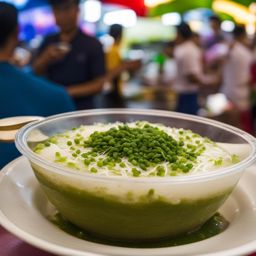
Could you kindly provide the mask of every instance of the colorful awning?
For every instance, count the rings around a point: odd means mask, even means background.
[[[138,16],[146,16],[147,14],[147,8],[144,3],[144,0],[128,0],[130,1],[124,0],[102,0],[103,3],[110,4],[115,4],[127,7],[135,11]]]

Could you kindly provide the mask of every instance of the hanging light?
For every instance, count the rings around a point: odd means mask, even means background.
[[[4,0],[4,2],[7,2],[13,4],[19,8],[21,8],[25,6],[28,2],[28,0]]]
[[[174,0],[144,0],[144,2],[145,6],[150,7],[154,7],[158,5],[173,1]]]
[[[212,5],[213,10],[216,12],[220,12],[228,14],[233,17],[236,22],[242,24],[244,24],[251,23],[251,22],[254,18],[253,14],[249,12],[249,8],[243,5],[232,1],[226,0],[215,0]]]
[[[110,25],[115,24],[119,24],[125,27],[131,27],[136,25],[137,21],[137,16],[135,12],[133,10],[129,9],[124,9],[122,10],[118,10],[109,12],[104,15],[103,20],[105,24]]]
[[[223,21],[221,23],[221,29],[226,32],[231,32],[233,31],[235,26],[234,22],[227,20]]]
[[[92,22],[93,23],[99,21],[101,16],[101,3],[97,0],[87,0],[82,6],[83,19],[88,22]]]
[[[178,13],[174,12],[172,13],[167,13],[163,15],[162,14],[161,21],[162,19],[162,24],[166,26],[175,26],[180,24],[181,22],[181,15]]]

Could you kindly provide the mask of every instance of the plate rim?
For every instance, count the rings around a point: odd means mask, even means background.
[[[54,243],[49,242],[41,238],[36,237],[29,233],[25,231],[21,228],[9,220],[7,216],[3,213],[0,208],[0,225],[9,232],[23,241],[35,247],[47,252],[53,253],[59,255],[72,256],[70,255],[77,256],[101,256],[112,255],[110,254],[101,254],[94,252],[77,250],[71,249],[67,247],[58,245]],[[196,254],[196,256],[214,256],[218,255],[225,256],[239,256],[256,252],[256,235],[255,240],[235,248],[225,250],[218,252],[205,253],[201,254]],[[0,185],[7,174],[16,170],[12,167],[14,167],[24,160],[28,161],[26,157],[20,156],[5,166],[0,172]],[[160,248],[147,248],[150,250],[158,249]],[[93,242],[95,244],[101,245],[102,244]],[[127,248],[123,246],[124,250]],[[33,181],[36,181],[35,177]],[[166,247],[167,249],[172,247]],[[135,249],[141,249],[140,247]],[[114,245],[110,247],[115,247]],[[254,165],[256,167],[254,163],[253,167]],[[250,170],[247,171],[250,172]],[[142,249],[145,250],[145,248]]]

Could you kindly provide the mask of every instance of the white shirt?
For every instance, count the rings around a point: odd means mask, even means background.
[[[250,51],[245,46],[236,41],[232,48],[231,48],[225,64],[224,63],[223,78],[223,84],[221,90],[227,97],[239,110],[243,111],[248,109],[250,105],[250,90],[249,86],[250,74],[250,66],[252,62],[252,55]]]
[[[198,90],[198,84],[190,82],[187,78],[187,75],[191,74],[200,75],[201,75],[202,71],[202,55],[200,50],[194,43],[190,41],[187,41],[177,46],[174,50],[174,57],[176,61],[177,69],[176,77],[175,80],[173,88],[176,92],[180,93],[193,92],[197,92]]]

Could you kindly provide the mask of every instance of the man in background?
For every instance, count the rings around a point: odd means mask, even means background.
[[[209,19],[209,23],[212,30],[212,34],[208,37],[205,43],[205,48],[208,49],[212,47],[217,44],[221,43],[225,43],[226,39],[226,38],[222,30],[221,29],[221,20],[218,16],[214,15],[212,15]]]
[[[202,75],[202,54],[200,50],[196,44],[192,40],[193,35],[191,30],[187,23],[182,23],[176,28],[177,30],[176,45],[174,49],[174,58],[176,62],[177,66],[177,71],[176,78],[174,84],[174,89],[177,94],[177,102],[176,111],[191,114],[197,114],[199,108],[198,99],[198,95],[199,87],[201,82],[199,77]]]
[[[199,90],[206,87],[209,88],[213,88],[217,86],[220,80],[219,76],[216,72],[216,75],[206,74],[203,71],[202,53],[201,49],[197,43],[195,43],[194,37],[189,25],[185,23],[182,23],[176,27],[177,30],[176,45],[174,49],[174,58],[176,62],[177,67],[177,71],[176,76],[174,83],[173,88],[176,92],[177,96],[177,102],[176,111],[194,115],[198,114],[199,108],[200,108],[198,100],[199,94]]]
[[[224,62],[223,79],[221,90],[232,103],[235,109],[239,115],[241,127],[248,132],[252,132],[252,122],[250,96],[250,68],[253,60],[251,52],[247,46],[248,45],[246,32],[244,26],[236,26],[233,31],[233,42],[231,43],[229,51],[226,57]]]
[[[54,82],[64,85],[75,101],[77,109],[86,109],[94,107],[94,96],[101,91],[102,88],[105,81],[105,65],[103,49],[99,41],[96,39],[83,33],[78,26],[79,6],[79,0],[49,0],[49,2],[52,7],[57,26],[59,27],[59,33],[46,37],[33,64],[34,70],[36,74],[44,76]]]
[[[42,116],[47,116],[64,112],[74,110],[74,106],[72,101],[65,89],[60,86],[53,84],[29,74],[25,74],[14,66],[10,64],[16,47],[18,43],[18,13],[16,9],[13,5],[4,2],[0,2],[0,118],[29,115]],[[0,168],[18,155],[18,152],[13,144],[8,144],[0,143]]]

